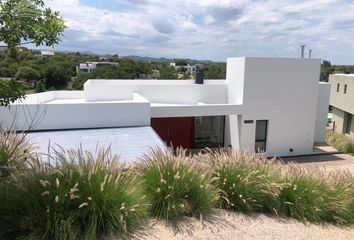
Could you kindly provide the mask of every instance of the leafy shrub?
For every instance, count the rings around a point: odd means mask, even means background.
[[[147,206],[144,202],[144,196],[135,178],[131,175],[131,171],[118,163],[116,157],[111,158],[108,153],[101,151],[95,158],[92,154],[73,151],[66,153],[57,153],[54,160],[60,164],[54,167],[42,167],[34,169],[25,174],[15,176],[14,181],[3,182],[0,186],[0,239],[26,238],[35,239],[95,239],[110,236],[120,236],[128,234],[139,228],[147,216]]]
[[[189,216],[200,217],[210,212],[215,205],[216,201],[216,192],[211,184],[212,179],[204,172],[200,169],[196,167],[196,163],[193,158],[186,156],[184,152],[180,151],[175,155],[169,152],[160,150],[152,151],[150,155],[146,155],[143,161],[143,183],[146,194],[150,204],[150,214],[155,217],[166,220],[166,222],[173,222],[182,216]]]
[[[332,131],[327,131],[326,134],[326,143],[327,143],[337,149],[338,151],[346,153],[350,153],[353,154],[354,152],[354,144],[353,140],[349,137],[343,134],[336,133]]]
[[[243,212],[259,212],[274,213],[276,214],[280,204],[279,197],[278,199],[281,187],[276,176],[272,170],[272,161],[262,157],[256,157],[251,154],[244,152],[233,152],[229,153],[220,151],[215,153],[210,153],[211,161],[213,162],[214,174],[217,179],[215,182],[217,188],[220,189],[220,203],[222,208],[230,209]]]

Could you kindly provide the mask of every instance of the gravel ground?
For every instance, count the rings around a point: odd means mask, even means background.
[[[353,156],[346,154],[331,154],[327,155],[308,156],[304,157],[294,157],[284,158],[283,160],[287,161],[291,161],[300,164],[301,166],[305,166],[318,167],[324,170],[329,171],[334,171],[338,170],[343,171],[348,171],[354,174],[354,156]]]
[[[169,239],[184,240],[190,239],[197,240],[209,240],[226,239],[249,240],[259,239],[266,240],[284,239],[289,240],[295,240],[304,239],[308,240],[313,239],[320,240],[324,239],[328,240],[332,239],[335,240],[354,239],[354,229],[336,227],[332,225],[322,225],[306,224],[290,219],[281,219],[269,217],[264,215],[248,216],[242,214],[230,212],[223,210],[215,210],[215,214],[211,217],[202,221],[194,219],[186,218],[180,225],[173,227],[168,227],[162,222],[151,222],[150,229],[144,231],[141,236],[136,236],[135,239],[161,239],[165,240]]]

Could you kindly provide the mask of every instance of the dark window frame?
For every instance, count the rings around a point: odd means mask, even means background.
[[[344,87],[344,94],[348,93],[347,92],[347,84],[345,84]]]
[[[264,151],[262,152],[266,152],[267,150],[267,145],[268,131],[269,121],[266,119],[259,119],[261,120],[256,120],[255,129],[255,143],[264,143],[264,149],[256,149],[255,147],[255,152],[258,153]],[[256,138],[257,124],[257,122],[260,122],[263,121],[266,123],[265,130],[265,135],[264,133],[265,138],[259,139]]]
[[[346,112],[346,121],[347,119],[345,131],[346,134],[350,134],[351,132],[351,126],[352,118],[352,114]]]
[[[337,83],[337,92],[339,92],[340,88],[340,83]]]

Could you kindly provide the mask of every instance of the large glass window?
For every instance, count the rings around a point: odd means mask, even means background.
[[[211,148],[222,147],[224,146],[224,134],[225,116],[203,116],[201,117],[195,117],[194,132],[194,148],[199,149],[207,147]]]

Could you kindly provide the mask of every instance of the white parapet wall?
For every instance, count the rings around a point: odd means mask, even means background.
[[[5,129],[24,130],[43,130],[66,129],[94,128],[107,127],[119,127],[146,126],[150,125],[150,103],[138,94],[134,93],[132,99],[124,101],[96,102],[88,102],[81,98],[83,93],[75,92],[71,95],[70,92],[53,91],[42,94],[29,95],[24,101],[17,102],[9,107],[0,107],[1,124]]]
[[[132,94],[135,92],[139,93],[152,103],[192,104],[196,104],[200,102],[215,104],[222,104],[228,103],[227,96],[227,85],[225,80],[206,80],[204,84],[194,84],[194,80],[115,80],[89,80],[84,84],[85,99],[88,101],[105,101],[114,99],[122,100],[131,98]]]
[[[319,87],[317,105],[316,123],[315,128],[314,142],[317,143],[321,143],[325,142],[325,138],[326,128],[328,119],[328,110],[329,104],[328,106],[329,101],[331,88],[331,84],[322,82],[320,84],[319,82]]]

